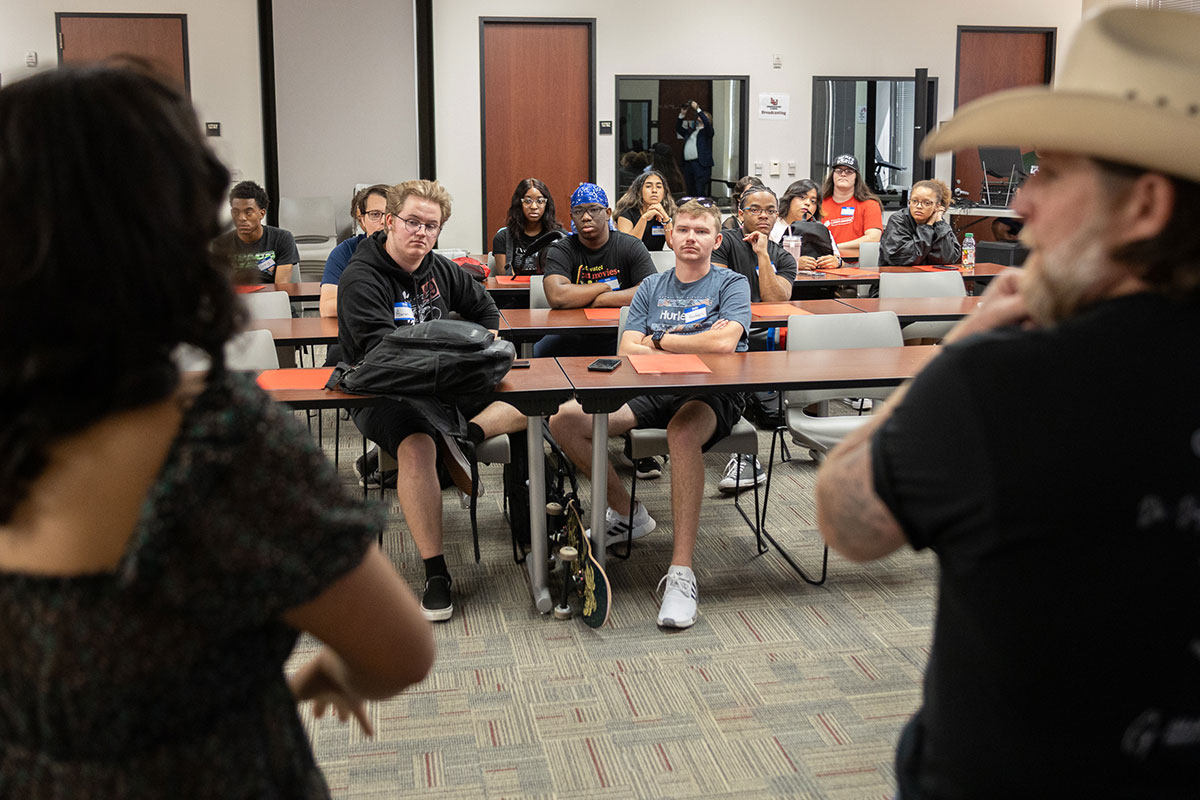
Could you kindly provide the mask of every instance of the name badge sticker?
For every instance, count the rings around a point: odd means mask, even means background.
[[[618,291],[620,287],[619,277],[615,276],[604,278],[599,281],[606,284],[614,291]]]
[[[855,212],[855,206],[850,206],[848,207],[841,207],[841,216],[846,217],[853,217]]]
[[[685,324],[691,324],[703,321],[707,315],[707,304],[700,304],[685,308],[683,315],[683,320]]]
[[[399,301],[394,304],[394,321],[398,323],[411,323],[415,322],[415,315],[411,303],[407,301]]]
[[[257,266],[259,270],[265,273],[271,273],[274,271],[276,264],[275,260],[272,254],[265,254],[259,257]]]
[[[665,229],[663,225],[659,224],[660,225],[652,225],[651,230],[651,234],[654,236],[665,236]]]

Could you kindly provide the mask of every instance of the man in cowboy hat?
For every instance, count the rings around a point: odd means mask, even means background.
[[[1022,237],[1033,250],[1026,269],[1001,275],[983,296],[981,308],[947,337],[944,351],[866,427],[831,453],[818,478],[818,524],[831,546],[855,561],[879,558],[905,545],[934,550],[940,565],[937,619],[926,675],[924,704],[902,733],[896,763],[901,798],[1063,796],[1200,797],[1200,362],[1191,350],[1200,332],[1200,15],[1114,7],[1084,21],[1055,86],[1004,91],[965,106],[924,144],[927,154],[981,145],[1033,146],[1040,154],[1040,170],[1022,187],[1014,206],[1026,220]],[[1125,412],[1131,397],[1171,397],[1138,421]]]

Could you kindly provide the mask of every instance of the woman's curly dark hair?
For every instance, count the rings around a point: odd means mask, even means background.
[[[16,82],[0,92],[0,325],[0,523],[7,522],[47,464],[50,446],[114,413],[160,401],[173,393],[180,377],[170,355],[179,343],[193,344],[212,357],[214,377],[223,370],[223,346],[241,320],[225,265],[211,256],[209,244],[219,231],[218,210],[229,181],[228,171],[207,147],[191,104],[180,92],[152,77],[143,65],[129,62],[80,68],[64,67]]]

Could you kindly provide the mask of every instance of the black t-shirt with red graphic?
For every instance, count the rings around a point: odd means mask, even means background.
[[[612,288],[616,291],[635,287],[645,278],[657,272],[648,250],[638,238],[610,229],[608,241],[600,248],[593,250],[585,247],[577,235],[572,235],[555,243],[548,251],[545,268],[545,275],[562,275],[575,284],[586,284],[598,282],[616,283]]]

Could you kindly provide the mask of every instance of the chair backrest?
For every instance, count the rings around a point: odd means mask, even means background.
[[[965,284],[957,270],[917,273],[892,273],[884,272],[880,274],[879,298],[957,297],[966,296]]]
[[[661,251],[651,251],[650,256],[658,273],[666,272],[675,266],[675,255],[673,251],[669,249],[665,249]]]
[[[298,244],[306,242],[323,242],[336,238],[337,228],[332,197],[284,197],[280,199],[279,212],[280,226],[290,231]]]
[[[617,343],[619,349],[619,344],[627,325],[630,308],[629,306],[621,306],[619,316],[619,321],[617,333]]]
[[[877,270],[879,265],[880,242],[873,241],[871,242],[861,242],[859,246],[859,259],[858,268],[866,270]]]
[[[252,319],[286,319],[291,317],[291,305],[290,296],[284,291],[260,291],[239,295]]]
[[[844,349],[904,346],[897,314],[889,312],[811,315],[797,315],[788,317],[787,350]],[[788,404],[806,404],[849,396],[884,399],[895,390],[894,386],[879,387],[856,387],[852,390],[844,389],[803,390],[787,392],[786,397]]]
[[[534,309],[549,309],[550,305],[546,296],[543,281],[545,276],[541,275],[530,275],[530,285],[529,308]]]
[[[279,368],[279,362],[276,348],[270,330],[247,330],[231,338],[225,347],[226,367],[231,370],[240,371],[253,371]]]

